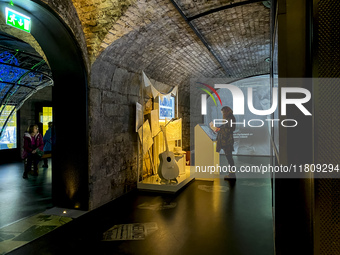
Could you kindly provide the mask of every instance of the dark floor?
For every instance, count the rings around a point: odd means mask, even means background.
[[[274,254],[273,241],[273,227],[270,179],[266,178],[244,179],[240,178],[234,184],[217,178],[214,182],[208,181],[194,181],[175,195],[139,192],[132,192],[110,203],[84,215],[25,245],[9,254],[127,254],[177,254],[259,254],[263,255]],[[146,236],[144,240],[124,241],[102,241],[103,233],[115,225],[134,223],[147,223],[150,222],[155,223],[158,229]],[[18,190],[10,192],[20,193],[24,190],[29,191],[29,187],[39,195],[39,189],[33,188],[39,181],[39,176],[36,181],[31,177],[26,184],[26,188],[16,186]],[[251,164],[251,159],[243,157],[236,160],[236,164],[239,162]],[[255,158],[255,161],[267,161],[267,158]],[[44,194],[45,188],[41,188],[40,194]],[[9,192],[2,188],[1,193]],[[19,206],[12,208],[19,210]],[[47,170],[46,175],[51,176]],[[45,207],[50,205],[48,201]],[[19,195],[19,199],[24,197]]]
[[[39,176],[34,176],[30,175],[28,180],[22,178],[24,166],[20,161],[19,163],[13,163],[1,165],[0,166],[0,228],[23,218],[45,211],[47,207],[52,207],[51,190],[51,168],[45,168],[39,167]],[[39,166],[42,166],[43,162],[39,162]]]

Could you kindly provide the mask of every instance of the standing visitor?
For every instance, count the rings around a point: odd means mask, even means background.
[[[234,150],[234,143],[233,132],[235,131],[236,127],[235,123],[236,121],[231,108],[227,106],[224,106],[221,110],[222,115],[223,119],[227,121],[227,123],[222,125],[218,128],[214,127],[212,122],[211,121],[210,126],[216,133],[217,131],[217,139],[216,152],[218,152],[219,153],[221,149],[223,149],[225,153],[225,155],[231,168],[235,166],[234,159],[233,161],[232,153]],[[226,180],[230,179],[235,180],[236,176],[235,172],[230,172],[229,175],[224,178]],[[233,125],[231,125],[231,122],[233,122]]]
[[[36,124],[34,125],[30,125],[27,132],[26,131],[24,135],[23,158],[25,161],[25,166],[23,176],[24,180],[28,178],[28,173],[31,169],[33,163],[33,168],[34,170],[33,175],[36,176],[38,175],[38,164],[43,154],[43,150],[44,144],[42,135],[37,131],[39,130],[37,125]]]

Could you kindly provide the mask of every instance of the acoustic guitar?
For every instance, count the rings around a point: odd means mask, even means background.
[[[158,174],[161,179],[161,181],[166,181],[166,183],[168,183],[172,181],[172,180],[178,183],[177,178],[179,175],[179,168],[175,160],[175,157],[173,152],[169,151],[168,144],[166,136],[166,128],[165,126],[160,128],[162,129],[164,136],[164,138],[166,146],[166,151],[163,151],[165,152],[159,154],[159,158],[160,162],[158,170]]]

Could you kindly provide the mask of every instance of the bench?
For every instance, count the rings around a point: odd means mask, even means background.
[[[45,154],[40,158],[42,159],[47,158],[51,158],[52,154],[51,153],[47,153]]]

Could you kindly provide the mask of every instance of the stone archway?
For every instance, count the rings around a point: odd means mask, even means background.
[[[4,12],[6,7],[11,8],[30,17],[32,24],[31,33],[38,43],[45,54],[51,68],[54,82],[53,93],[53,111],[56,137],[56,141],[53,150],[52,197],[55,205],[60,207],[73,208],[78,208],[84,210],[88,210],[88,116],[87,93],[87,74],[81,51],[78,44],[71,31],[67,26],[51,8],[42,2],[38,1],[15,1],[15,6],[10,6],[9,1],[4,1],[0,0],[0,11]]]

